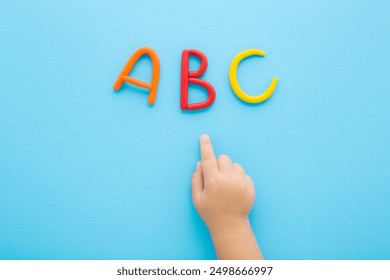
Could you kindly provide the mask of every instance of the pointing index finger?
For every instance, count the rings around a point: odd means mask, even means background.
[[[206,177],[210,174],[216,171],[218,171],[217,162],[214,153],[212,145],[210,139],[208,135],[205,134],[200,137],[200,142],[201,158],[204,176]]]

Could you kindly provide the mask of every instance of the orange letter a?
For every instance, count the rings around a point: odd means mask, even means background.
[[[153,105],[154,104],[157,92],[158,83],[160,71],[160,64],[158,56],[156,52],[152,48],[144,47],[137,50],[130,58],[125,65],[114,83],[113,87],[117,92],[121,88],[124,82],[127,82],[132,84],[143,88],[150,89],[148,100],[149,105]],[[151,59],[153,69],[152,74],[152,78],[151,85],[145,82],[132,77],[128,76],[133,68],[135,64],[143,55],[148,55]]]

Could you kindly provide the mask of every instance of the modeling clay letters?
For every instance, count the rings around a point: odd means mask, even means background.
[[[182,55],[180,93],[180,106],[182,110],[197,110],[206,108],[212,105],[216,97],[216,93],[214,87],[207,81],[199,78],[206,70],[208,65],[208,61],[205,54],[198,50],[190,49],[192,50],[183,50]],[[157,53],[149,47],[144,47],[137,50],[130,58],[123,68],[112,87],[117,91],[121,88],[124,82],[130,83],[137,86],[150,90],[148,101],[150,105],[154,104],[156,96],[160,71],[160,63]],[[237,69],[240,62],[244,59],[251,56],[265,56],[265,52],[258,49],[249,49],[241,52],[235,56],[231,63],[229,71],[229,78],[231,87],[237,97],[246,102],[251,103],[260,103],[265,101],[271,97],[277,87],[278,78],[274,77],[269,87],[262,93],[256,96],[249,95],[244,92],[239,85],[237,78]],[[143,55],[147,55],[151,58],[153,70],[152,75],[152,80],[150,84],[129,76],[135,64]],[[208,97],[205,101],[188,104],[188,87],[189,83],[196,84],[206,89]],[[196,56],[200,61],[200,68],[194,71],[189,71],[189,60],[190,56]]]
[[[265,52],[261,50],[255,49],[250,49],[241,52],[234,58],[230,66],[229,74],[229,78],[231,86],[236,95],[242,100],[249,103],[258,103],[263,102],[269,98],[270,98],[274,91],[276,87],[278,79],[277,77],[274,77],[272,81],[270,86],[268,87],[266,91],[261,94],[256,96],[252,96],[247,94],[243,91],[239,85],[236,74],[238,65],[241,61],[247,57],[255,55],[261,56],[265,56]]]
[[[208,64],[207,57],[201,52],[197,50],[183,50],[182,55],[181,80],[181,102],[180,102],[182,110],[193,110],[202,109],[210,106],[214,102],[216,95],[214,87],[208,82],[197,77],[201,76],[207,68]],[[188,104],[188,84],[190,83],[196,84],[205,88],[209,96],[207,100],[198,103]],[[189,71],[189,56],[191,55],[196,56],[200,61],[200,66],[198,70],[194,71]]]
[[[137,50],[130,58],[123,68],[113,86],[113,87],[117,92],[121,88],[124,82],[127,82],[143,88],[150,89],[148,101],[149,104],[152,105],[154,104],[157,92],[158,83],[160,71],[160,64],[158,56],[156,52],[152,48],[144,47]],[[153,67],[152,78],[151,84],[142,81],[128,76],[133,68],[135,64],[143,55],[149,55],[151,59]]]

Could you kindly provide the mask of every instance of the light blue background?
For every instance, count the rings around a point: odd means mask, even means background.
[[[215,254],[207,230],[191,204],[190,179],[199,156],[198,141],[200,134],[209,133],[218,155],[225,153],[244,166],[257,187],[257,199],[251,214],[253,229],[267,259],[390,259],[390,67],[390,1],[384,1],[185,1],[40,1],[1,1],[0,21],[0,259],[215,259]],[[190,48],[199,49],[208,56],[209,66],[204,77],[214,85],[217,93],[216,101],[210,109],[191,113],[180,111],[179,99],[181,50]],[[161,63],[161,74],[156,103],[152,107],[147,104],[147,91],[126,84],[117,94],[111,86],[131,53],[143,46],[150,46],[158,53]],[[253,106],[241,102],[230,89],[227,70],[236,53],[249,48],[258,48],[267,52],[267,57],[247,59],[240,64],[238,78],[243,89],[253,94],[263,91],[275,75],[279,77],[278,87],[271,99],[261,105]],[[134,70],[134,76],[148,81],[150,77],[150,61],[143,58]],[[199,89],[191,86],[191,101],[204,99],[205,93]]]

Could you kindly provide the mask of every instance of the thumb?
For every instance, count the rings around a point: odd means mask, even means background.
[[[197,206],[200,200],[200,197],[202,193],[204,188],[203,175],[202,169],[200,163],[201,162],[198,162],[195,170],[192,176],[191,186],[192,188],[192,197],[193,203],[196,207]]]

